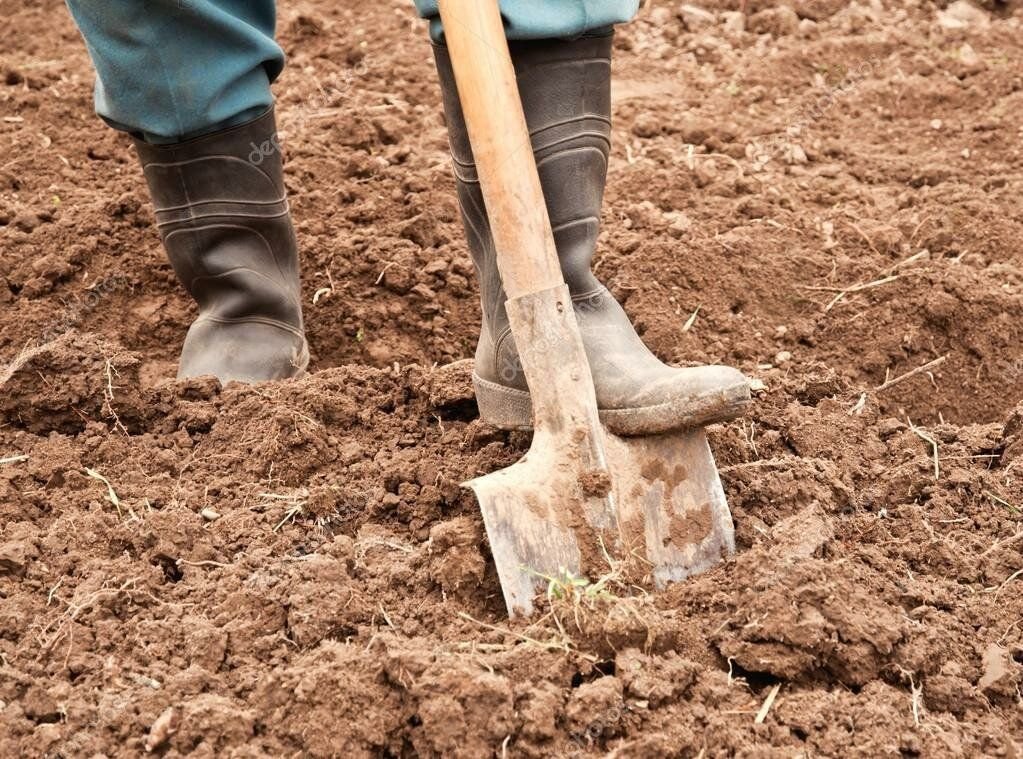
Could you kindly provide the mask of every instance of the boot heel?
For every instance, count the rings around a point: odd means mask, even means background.
[[[473,385],[481,418],[488,423],[501,429],[512,430],[528,430],[532,428],[532,412],[529,392],[513,388],[509,388],[481,378],[473,373]]]

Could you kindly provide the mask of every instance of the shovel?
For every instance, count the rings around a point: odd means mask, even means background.
[[[618,437],[607,432],[599,422],[594,386],[567,287],[563,278],[532,150],[497,0],[439,0],[439,10],[491,226],[513,335],[532,398],[534,434],[527,454],[514,465],[467,482],[478,500],[510,617],[531,615],[536,594],[558,578],[574,583],[629,568],[629,581],[660,587],[709,568],[734,551],[734,529],[712,454],[702,429],[643,437]]]

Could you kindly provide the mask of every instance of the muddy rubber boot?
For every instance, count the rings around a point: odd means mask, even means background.
[[[155,207],[158,230],[175,273],[199,307],[199,315],[187,333],[180,360],[178,378],[214,375],[223,383],[230,381],[254,382],[292,377],[303,372],[309,359],[301,311],[298,254],[284,186],[280,145],[276,133],[273,109],[253,121],[181,143],[155,145],[136,139],[135,143]]]
[[[646,435],[698,426],[737,417],[750,402],[749,382],[738,370],[721,366],[678,368],[664,364],[642,343],[621,306],[590,271],[597,239],[610,144],[610,62],[612,39],[610,34],[569,41],[549,40],[510,43],[533,148],[565,280],[571,292],[593,378],[600,417],[609,430],[620,435]],[[441,81],[460,205],[470,250],[480,279],[483,321],[472,378],[482,418],[505,429],[528,429],[531,425],[531,399],[511,333],[493,242],[447,50],[441,45],[433,47]]]

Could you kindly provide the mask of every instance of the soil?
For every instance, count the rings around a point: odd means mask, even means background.
[[[664,361],[732,363],[764,383],[748,418],[709,431],[736,524],[738,553],[707,573],[653,595],[606,583],[556,597],[533,622],[507,621],[477,506],[459,483],[518,460],[530,439],[480,422],[468,379],[480,309],[459,222],[429,44],[408,3],[281,2],[279,31],[291,64],[275,88],[302,257],[312,374],[300,380],[252,387],[173,379],[180,344],[193,313],[160,248],[147,195],[128,141],[91,114],[91,70],[81,41],[58,0],[0,0],[0,457],[0,756],[681,756],[1020,756],[1023,749],[1023,407],[1023,37],[1020,5],[916,0],[652,3],[616,37],[614,147],[597,270]]]

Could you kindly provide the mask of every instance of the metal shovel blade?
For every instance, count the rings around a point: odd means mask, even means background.
[[[531,615],[536,593],[544,589],[552,576],[586,576],[592,581],[612,570],[608,560],[638,559],[647,583],[657,588],[708,569],[734,551],[734,527],[712,454],[703,429],[645,437],[619,437],[603,432],[606,470],[583,470],[570,448],[556,437],[538,432],[527,455],[515,465],[467,482],[479,502],[510,617]]]

